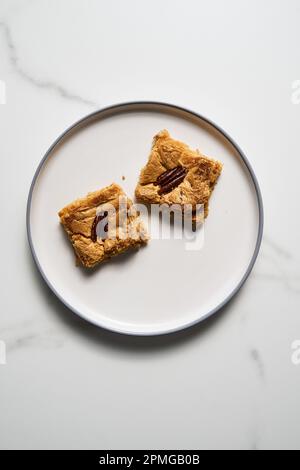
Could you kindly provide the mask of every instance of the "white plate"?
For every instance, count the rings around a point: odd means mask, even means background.
[[[249,275],[257,256],[262,236],[263,214],[261,197],[256,179],[243,153],[227,134],[210,121],[190,111],[168,104],[148,102],[120,104],[98,111],[76,123],[57,139],[44,157],[35,174],[29,194],[27,212],[27,226],[29,242],[34,258],[43,277],[55,294],[72,310],[87,320],[99,326],[122,333],[144,335],[152,335],[173,332],[190,326],[213,314],[232,298]],[[203,249],[196,251],[186,250],[186,240],[153,240],[144,248],[132,253],[117,257],[94,271],[87,271],[74,266],[74,254],[59,223],[57,211],[73,200],[87,193],[115,182],[123,186],[129,196],[133,196],[140,169],[147,161],[153,135],[166,127],[174,137],[225,163],[223,171],[210,202],[210,213],[205,223]]]

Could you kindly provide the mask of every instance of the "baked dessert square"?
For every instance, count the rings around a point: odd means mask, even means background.
[[[109,186],[94,192],[90,193],[85,197],[74,201],[59,211],[60,220],[73,246],[77,259],[84,267],[91,268],[107,259],[124,252],[131,248],[137,248],[146,243],[148,238],[145,228],[132,202],[126,195],[120,186],[114,183]]]
[[[182,207],[188,204],[192,206],[192,211],[196,209],[196,205],[203,205],[204,211],[204,217],[207,217],[208,211],[209,200],[213,190],[222,170],[222,163],[202,155],[198,150],[192,150],[184,143],[173,139],[167,130],[163,130],[154,137],[151,152],[146,166],[142,169],[136,189],[135,194],[138,201],[148,204],[165,204],[169,205],[178,204]]]

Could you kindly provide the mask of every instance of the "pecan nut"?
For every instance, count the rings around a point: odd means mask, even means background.
[[[94,219],[91,230],[91,240],[95,243],[97,240],[97,227],[99,223],[100,222],[109,215],[107,211],[104,211],[104,212],[97,214]],[[103,231],[106,232],[108,232],[108,225],[107,223],[104,227]],[[101,233],[101,237],[102,239],[106,238],[106,233]]]
[[[166,171],[159,176],[156,181],[155,184],[160,186],[158,193],[159,195],[165,194],[171,191],[181,183],[184,179],[186,175],[187,171],[184,167],[180,166],[178,166],[174,168]]]

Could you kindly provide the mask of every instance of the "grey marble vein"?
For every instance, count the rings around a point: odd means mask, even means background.
[[[254,451],[258,451],[259,450],[258,439],[257,440],[256,435],[253,440],[252,446],[250,450]]]
[[[8,355],[9,354],[14,351],[18,350],[24,347],[37,347],[43,349],[55,349],[60,348],[64,345],[64,341],[59,338],[55,337],[51,337],[51,335],[47,335],[34,332],[29,332],[13,339],[13,340],[8,341],[7,346]]]
[[[7,23],[2,20],[0,23],[0,29],[2,30],[6,45],[8,50],[10,63],[14,70],[22,79],[26,81],[32,85],[42,89],[52,90],[57,94],[63,98],[69,100],[96,108],[99,107],[98,103],[78,95],[69,91],[65,88],[59,84],[53,81],[49,80],[45,80],[36,78],[28,72],[20,65],[20,61],[18,55],[16,46],[13,40],[11,32],[9,27]]]
[[[264,243],[268,244],[277,254],[277,255],[282,256],[288,259],[292,258],[292,254],[284,248],[282,247],[276,242],[266,235],[264,235]]]
[[[250,352],[252,360],[255,362],[259,374],[259,378],[264,379],[265,375],[265,369],[263,361],[261,355],[258,350],[253,348]]]
[[[12,352],[16,351],[25,347],[30,347],[42,349],[55,349],[63,347],[66,341],[61,336],[59,331],[48,326],[45,327],[31,320],[29,320],[14,324],[8,325],[1,329],[0,333],[3,340],[5,340],[7,347],[8,354]]]
[[[253,273],[254,278],[268,281],[279,282],[288,290],[293,293],[300,294],[300,273],[296,257],[291,253],[274,241],[268,236],[264,236],[261,252],[261,258],[263,261]]]

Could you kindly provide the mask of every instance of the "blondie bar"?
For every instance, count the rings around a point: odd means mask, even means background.
[[[192,150],[185,144],[172,138],[167,130],[163,130],[154,137],[151,152],[147,164],[141,171],[138,184],[136,188],[135,194],[138,201],[150,204],[165,204],[169,205],[178,204],[182,207],[188,204],[194,208],[198,205],[204,205],[204,216],[207,217],[209,200],[215,185],[222,170],[222,164],[201,154],[198,150]]]
[[[105,260],[121,253],[131,248],[136,248],[146,243],[148,238],[142,222],[130,199],[127,198],[121,187],[116,184],[113,184],[100,190],[88,194],[86,197],[76,200],[59,211],[60,220],[73,246],[78,261],[84,266],[90,268]]]

